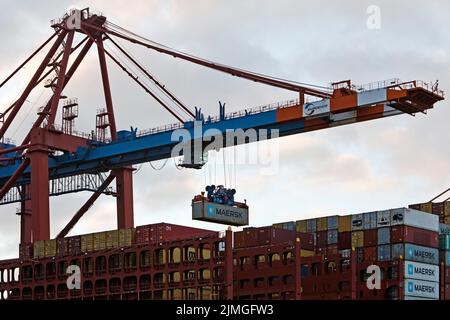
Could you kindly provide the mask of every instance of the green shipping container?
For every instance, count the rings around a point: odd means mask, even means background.
[[[296,231],[299,232],[306,233],[307,231],[307,221],[305,220],[300,220],[296,222]]]
[[[33,257],[36,258],[44,258],[45,256],[45,241],[35,241],[33,245],[34,253]]]
[[[87,234],[81,236],[81,251],[84,252],[90,252],[94,250],[94,239],[93,234]]]
[[[106,232],[98,232],[100,233],[96,233],[93,235],[94,243],[94,250],[102,250],[106,249]]]
[[[45,243],[45,257],[52,257],[56,256],[56,249],[57,245],[56,244],[56,240],[46,240]]]
[[[119,230],[119,246],[122,247],[131,246],[134,242],[134,238],[135,230],[134,228],[131,228],[127,229],[123,229]]]
[[[114,230],[106,232],[106,248],[108,249],[115,248],[119,247],[119,231],[117,230]]]
[[[440,235],[439,240],[440,238],[440,248],[441,250],[445,250],[449,251],[450,249],[450,235],[448,234],[446,235]]]
[[[328,217],[319,217],[321,218],[317,218],[316,223],[317,227],[317,231],[327,231],[328,227]]]

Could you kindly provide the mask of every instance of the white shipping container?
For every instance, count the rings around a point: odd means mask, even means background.
[[[391,214],[390,210],[385,210],[381,211],[378,211],[377,214],[377,227],[386,227],[391,225]]]
[[[406,208],[400,208],[396,209],[391,209],[391,221],[392,225],[403,225],[415,227],[436,232],[439,232],[439,217],[436,215],[412,209]]]
[[[351,216],[351,229],[352,231],[363,230],[363,214],[355,214]]]
[[[426,281],[439,282],[439,265],[434,265],[415,262],[409,261],[405,261],[404,274],[405,279],[413,279],[422,280]]]
[[[409,296],[425,298],[434,299],[439,299],[439,283],[437,282],[421,281],[423,280],[406,279],[404,288],[405,292],[405,296]]]

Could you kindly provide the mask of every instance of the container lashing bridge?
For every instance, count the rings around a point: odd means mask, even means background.
[[[223,136],[227,130],[242,129],[279,129],[279,137],[397,115],[424,113],[437,102],[444,99],[444,95],[437,86],[418,81],[403,82],[397,79],[358,87],[351,84],[350,80],[335,83],[330,87],[320,87],[268,76],[214,62],[173,49],[140,36],[109,21],[103,16],[85,9],[71,11],[62,18],[52,22],[54,33],[0,84],[1,88],[44,48],[50,47],[17,100],[5,109],[1,115],[0,140],[0,194],[1,204],[17,202],[21,204],[21,244],[50,239],[49,197],[80,191],[91,191],[92,195],[59,233],[57,237],[65,237],[101,194],[113,194],[117,199],[117,228],[133,227],[133,165],[172,157],[171,150],[179,142],[171,140],[172,131],[183,128],[193,134],[191,142],[202,137],[208,129],[217,129]],[[157,52],[241,78],[293,92],[294,98],[289,101],[226,114],[222,105],[219,116],[205,117],[199,109],[194,111],[187,106],[119,44],[119,39]],[[145,131],[129,130],[118,130],[116,121],[106,59],[109,59],[179,122],[175,124]],[[106,108],[98,111],[96,127],[90,135],[74,131],[74,121],[78,114],[78,102],[64,95],[64,89],[70,81],[88,52],[93,46],[97,50],[102,82],[98,89],[103,90]],[[19,145],[7,142],[5,135],[33,89],[42,84],[53,91],[51,97],[38,113],[36,120]],[[188,167],[200,168],[202,164],[185,159],[184,163]],[[62,124],[56,124],[57,109],[62,109]],[[143,81],[129,65],[137,69],[149,82]],[[200,136],[194,134],[200,122],[201,126]],[[104,46],[106,42],[114,48],[115,53]],[[69,56],[76,56],[70,64]],[[109,187],[115,179],[115,188]],[[79,19],[78,24],[73,22],[75,18]]]

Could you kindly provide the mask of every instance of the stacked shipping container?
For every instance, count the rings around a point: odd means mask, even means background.
[[[363,213],[346,216],[334,216],[296,221],[296,231],[312,233],[316,240],[316,254],[327,256],[339,253],[341,257],[348,256],[351,251],[355,252],[357,262],[367,265],[385,263],[388,269],[394,261],[396,270],[404,270],[404,274],[397,278],[396,283],[391,282],[386,289],[390,299],[405,299],[416,298],[439,299],[439,255],[438,251],[439,241],[439,220],[437,216],[416,210],[403,208]],[[367,293],[362,288],[361,297]],[[276,226],[283,227],[286,223],[281,223]],[[404,288],[401,297],[399,288]],[[441,243],[450,240],[442,238]],[[400,266],[396,265],[399,260]]]

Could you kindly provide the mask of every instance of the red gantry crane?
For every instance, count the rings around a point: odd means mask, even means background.
[[[117,228],[133,227],[133,206],[132,165],[172,157],[172,149],[179,141],[171,141],[171,134],[178,129],[185,129],[192,133],[192,141],[205,138],[209,129],[215,129],[224,135],[227,130],[242,129],[278,129],[280,136],[284,136],[403,114],[426,113],[435,103],[444,99],[444,93],[437,87],[417,80],[404,82],[397,79],[356,86],[349,80],[333,83],[331,87],[320,87],[276,78],[210,61],[173,49],[140,36],[109,21],[103,16],[85,9],[72,11],[51,24],[55,32],[0,84],[1,88],[42,50],[51,44],[45,56],[17,100],[1,113],[0,143],[0,194],[1,204],[21,202],[21,244],[50,239],[49,197],[86,190],[92,192],[91,197],[74,215],[65,228],[59,232],[58,237],[64,237],[91,206],[101,194],[115,194],[117,201]],[[227,114],[222,104],[219,116],[205,118],[199,109],[194,111],[176,96],[118,43],[118,39],[167,55],[231,75],[293,92],[293,100]],[[178,123],[149,130],[118,130],[116,122],[106,59],[111,60],[153,99],[177,119]],[[106,109],[98,111],[96,127],[90,135],[74,131],[74,121],[78,114],[78,101],[65,96],[63,91],[92,47],[97,49]],[[51,97],[40,110],[34,123],[20,144],[16,145],[7,142],[5,135],[33,89],[42,84],[54,92]],[[185,159],[185,167],[201,168],[202,162]],[[58,108],[62,108],[62,124],[55,123]],[[105,49],[105,41],[114,46],[116,53]],[[140,77],[127,65],[131,65],[141,72]],[[116,191],[108,186],[116,180]],[[69,66],[69,56],[75,56],[73,61]],[[200,135],[194,132],[201,125]]]

